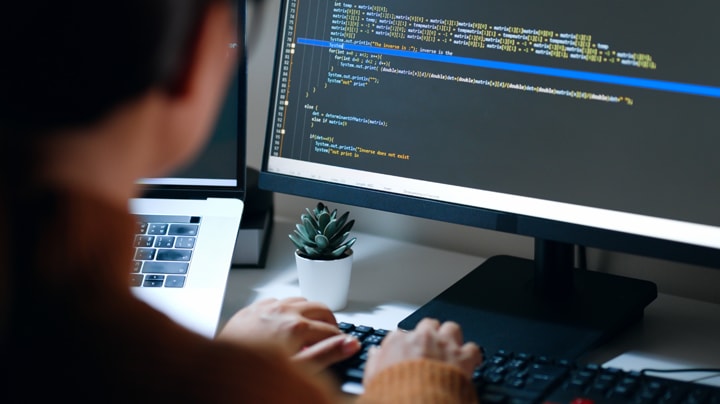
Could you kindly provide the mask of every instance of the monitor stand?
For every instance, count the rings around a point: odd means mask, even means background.
[[[657,297],[657,286],[652,282],[574,268],[574,245],[543,240],[535,240],[535,260],[506,256],[492,257],[399,323],[399,329],[411,330],[425,316],[443,321],[452,320],[461,324],[466,341],[475,341],[489,353],[501,349],[572,360],[605,341],[642,318],[644,308]]]

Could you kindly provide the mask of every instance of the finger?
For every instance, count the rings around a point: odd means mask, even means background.
[[[375,359],[374,360],[375,355],[379,352],[380,347],[373,345],[368,348],[367,353],[367,359],[365,367],[364,375],[363,380],[363,384],[367,384],[372,378],[376,372],[377,363]]]
[[[331,325],[324,322],[305,319],[302,319],[294,324],[291,333],[295,341],[295,346],[298,351],[302,348],[315,344],[323,340],[342,334],[336,325]]]
[[[300,352],[294,355],[292,359],[313,373],[319,372],[340,361],[348,358],[358,352],[361,347],[360,342],[354,337],[347,335],[337,335],[323,340],[307,347]]]
[[[423,318],[417,325],[415,329],[417,331],[422,332],[435,331],[440,327],[440,323],[437,319],[429,318]]]
[[[474,367],[480,366],[484,359],[482,353],[482,351],[478,345],[473,342],[467,342],[461,347],[461,351],[470,358],[472,363]]]
[[[307,299],[303,297],[299,296],[291,296],[293,297],[288,297],[283,299],[282,302],[290,304],[292,304],[300,302],[307,302]]]
[[[459,344],[463,344],[463,336],[462,331],[458,323],[451,321],[447,321],[440,326],[438,331],[439,335],[450,339],[457,342]]]
[[[381,346],[376,345],[373,345],[369,346],[366,352],[367,352],[367,360],[365,361],[366,367],[366,369],[371,366],[375,363],[372,359],[379,351]]]
[[[483,363],[483,359],[482,350],[476,344],[472,342],[468,342],[461,347],[461,352],[464,359],[461,363],[461,367],[470,375]]]
[[[395,340],[402,337],[403,335],[407,335],[407,331],[398,329],[389,332],[382,340],[380,344],[380,346],[386,346],[392,344],[394,340]],[[369,347],[369,351],[376,347],[374,346]]]
[[[322,339],[332,336],[337,335],[342,333],[338,328],[336,323],[329,323],[322,321],[307,319],[305,319],[306,327],[306,332],[320,335]]]

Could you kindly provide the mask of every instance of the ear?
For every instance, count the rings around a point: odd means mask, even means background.
[[[194,87],[198,85],[198,81],[207,73],[208,69],[221,68],[225,65],[233,65],[237,57],[236,53],[239,48],[233,45],[237,42],[237,34],[235,17],[232,6],[230,1],[212,1],[208,6],[205,15],[201,20],[195,36],[190,42],[191,47],[187,53],[187,59],[181,72],[168,90],[175,95],[183,97],[188,92],[192,92]]]

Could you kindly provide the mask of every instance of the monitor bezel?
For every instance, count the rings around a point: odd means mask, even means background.
[[[456,204],[375,190],[296,177],[274,173],[267,170],[268,150],[269,144],[267,144],[259,179],[260,188],[275,192],[316,199],[438,221],[474,227],[545,240],[553,241],[683,263],[720,269],[720,250],[712,248],[593,227],[543,218]]]

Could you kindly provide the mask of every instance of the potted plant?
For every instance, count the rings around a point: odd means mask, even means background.
[[[309,300],[319,301],[325,304],[333,311],[340,310],[346,306],[349,289],[353,257],[352,247],[356,241],[356,237],[349,238],[350,233],[355,221],[349,219],[349,211],[339,216],[337,209],[330,211],[327,205],[319,202],[313,210],[308,209],[301,216],[301,222],[297,223],[293,232],[288,236],[296,248],[295,256],[301,295]]]

